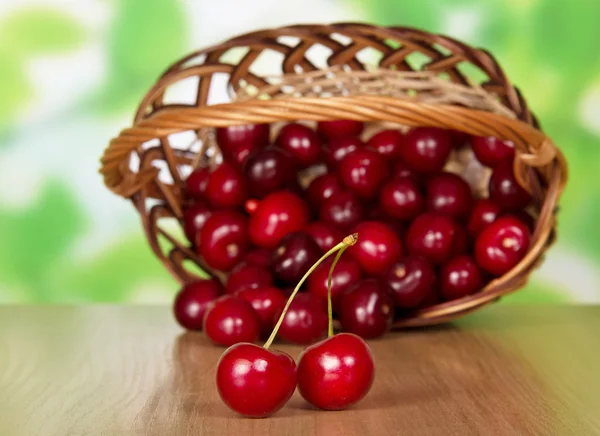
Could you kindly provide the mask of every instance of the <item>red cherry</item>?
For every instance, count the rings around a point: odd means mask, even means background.
[[[358,242],[354,245],[348,248],[348,252],[359,264],[364,272],[370,274],[378,274],[382,272],[399,259],[402,254],[402,243],[399,237],[390,226],[377,221],[367,221],[359,224],[354,227],[351,233],[358,233]]]
[[[341,161],[347,156],[356,150],[364,147],[364,143],[358,137],[352,136],[346,136],[342,137],[338,137],[331,139],[329,143],[324,148],[324,156],[327,166],[332,169],[337,168]]]
[[[312,237],[305,233],[298,232],[286,235],[280,242],[273,254],[271,265],[273,271],[276,277],[283,282],[289,284],[294,284],[300,280],[309,269],[322,255],[322,251]]]
[[[320,218],[321,220],[332,224],[342,229],[348,229],[355,225],[362,219],[364,213],[363,206],[352,191],[341,191],[324,202],[320,210]]]
[[[212,213],[212,210],[204,203],[199,201],[183,209],[183,224],[184,232],[189,241],[194,244],[197,242],[198,234]]]
[[[501,212],[500,206],[488,199],[482,199],[476,201],[473,205],[472,209],[467,222],[467,229],[472,236],[476,236],[488,225],[497,219]]]
[[[250,288],[244,288],[235,295],[251,304],[259,319],[261,326],[261,330],[263,334],[268,334],[275,324],[277,314],[280,314],[286,302],[286,298],[282,291],[274,287],[266,286],[268,287]]]
[[[210,174],[206,191],[206,197],[213,206],[223,208],[233,208],[243,204],[247,196],[244,179],[237,169],[230,163],[224,162]]]
[[[301,354],[298,361],[298,389],[303,398],[314,406],[326,410],[342,410],[358,402],[366,396],[374,382],[374,364],[370,349],[366,342],[358,336],[347,333],[341,333],[308,347]]]
[[[442,302],[441,299],[435,290],[426,295],[426,296],[423,300],[420,306],[421,307],[426,308],[437,305],[438,304]]]
[[[374,279],[368,279],[354,284],[348,291],[343,294],[340,305],[339,314],[340,323],[344,331],[355,334],[366,339],[376,338],[382,335],[391,328],[394,313],[393,308],[393,301],[384,288]]]
[[[436,173],[442,170],[452,149],[452,143],[449,131],[443,129],[431,127],[417,127],[410,130],[406,135],[404,139],[404,145],[401,149],[401,154],[403,159],[407,164],[411,168],[418,172],[428,174]]]
[[[411,169],[409,167],[403,160],[398,160],[393,163],[392,172],[392,177],[395,179],[399,179],[408,178],[417,184],[420,184],[420,177]]]
[[[255,212],[258,206],[259,202],[259,200],[253,198],[248,200],[244,203],[244,210],[250,215]]]
[[[531,197],[529,193],[522,187],[518,183],[514,175],[512,162],[506,162],[500,164],[495,167],[490,178],[489,187],[490,199],[497,203],[500,207],[511,210],[516,209],[522,209],[530,203]]]
[[[520,262],[526,254],[529,248],[530,238],[529,230],[524,223],[512,216],[504,216],[498,218],[482,230],[476,240],[475,245],[474,254],[477,264],[483,269],[493,275],[500,276],[504,274],[510,270]]]
[[[289,233],[303,230],[307,224],[309,219],[309,214],[308,209],[304,201],[300,199],[297,195],[286,191],[281,191],[270,194],[261,201],[256,210],[251,216],[249,226],[250,237],[253,243],[259,247],[272,248],[276,247],[283,237]]]
[[[199,237],[201,243],[199,246],[199,253],[204,259],[210,267],[223,271],[227,271],[237,264],[245,253],[248,246],[248,225],[246,217],[240,213],[227,210],[215,211],[206,222],[200,232]]]
[[[315,132],[310,128],[304,125],[296,123],[291,123],[282,127],[277,138],[276,144],[289,153],[300,166],[307,167],[312,165],[318,162],[321,152],[321,141]]]
[[[185,182],[186,186],[186,192],[189,196],[193,198],[200,199],[204,198],[206,190],[210,172],[208,168],[197,168],[190,173]]]
[[[430,179],[427,185],[427,211],[459,219],[468,215],[470,211],[472,203],[472,196],[471,189],[467,182],[457,175],[450,173],[442,173]]]
[[[273,278],[268,268],[244,262],[240,262],[231,272],[228,277],[225,287],[225,291],[229,294],[233,294],[244,289],[249,288],[251,289],[270,286],[273,284]]]
[[[370,149],[365,148],[358,149],[344,157],[339,165],[338,172],[341,182],[353,191],[359,196],[365,198],[370,198],[376,195],[384,181],[389,175],[389,167],[385,157]]]
[[[358,263],[350,257],[341,256],[338,261],[332,275],[331,297],[334,310],[338,310],[340,301],[344,292],[351,286],[359,281],[362,276],[362,272]],[[324,300],[327,300],[328,290],[328,279],[331,266],[333,262],[333,258],[328,258],[311,273],[307,280],[307,288],[310,293]]]
[[[270,267],[271,257],[272,255],[270,250],[266,249],[257,248],[246,253],[242,259],[244,263],[265,267]]]
[[[343,232],[333,225],[329,223],[321,221],[314,221],[307,226],[304,230],[305,233],[312,237],[323,252],[327,252],[341,241],[345,236]]]
[[[326,139],[331,139],[346,136],[359,136],[362,132],[364,128],[364,123],[359,121],[347,120],[333,120],[331,121],[326,121],[318,122],[317,127],[317,133],[322,137]]]
[[[455,225],[455,232],[453,241],[452,252],[452,256],[458,256],[469,252],[472,241],[470,237],[465,228],[459,225]]]
[[[489,136],[487,137],[475,136],[471,138],[471,143],[474,154],[478,161],[483,164],[492,168],[501,163],[506,162],[512,162],[515,153],[514,144],[510,141],[503,141],[498,138]]]
[[[406,242],[409,253],[423,256],[435,264],[443,263],[451,257],[456,249],[454,240],[457,226],[449,217],[442,216],[426,213],[416,218],[412,223],[407,233]]]
[[[394,179],[386,183],[381,190],[379,202],[385,213],[395,218],[403,220],[411,220],[423,211],[424,204],[424,200],[415,182],[409,178],[405,177]]]
[[[453,259],[443,266],[440,274],[441,288],[441,294],[445,300],[451,300],[460,298],[474,293],[480,290],[482,286],[482,280],[480,272],[474,260],[469,256],[461,256]]]
[[[245,161],[251,152],[265,146],[269,143],[270,126],[267,124],[260,124],[258,125],[250,125],[232,126],[216,129],[216,140],[224,156],[240,165]]]
[[[233,346],[226,350],[218,361],[216,378],[217,388],[220,396],[227,406],[236,412],[248,417],[260,418],[271,415],[283,407],[291,397],[296,387],[297,380],[296,365],[294,361],[288,354],[278,351],[272,351],[253,344],[242,343]]]
[[[248,158],[245,165],[245,174],[247,181],[249,190],[254,196],[262,197],[280,189],[291,186],[296,180],[296,168],[294,162],[289,154],[280,148],[272,147],[266,147],[251,154]]]
[[[254,342],[259,338],[260,328],[259,320],[251,305],[246,301],[240,298],[230,295],[226,295],[215,300],[205,313],[203,324],[204,330],[209,339],[218,345],[227,346],[242,342]]]
[[[322,300],[311,294],[304,293],[302,294],[297,294],[290,305],[278,332],[279,337],[286,341],[297,344],[309,344],[321,338],[326,332],[328,325],[328,317],[325,305]],[[278,314],[275,319],[279,318],[280,314]]]
[[[215,279],[198,280],[185,285],[176,296],[173,307],[175,318],[182,327],[189,330],[201,330],[204,315],[211,302],[217,299],[222,293],[222,285]]]
[[[310,203],[314,209],[318,211],[324,202],[336,194],[342,191],[341,185],[336,175],[332,173],[327,173],[317,177],[311,182],[306,191],[306,194]]]
[[[367,143],[368,146],[374,149],[383,156],[392,160],[397,160],[400,156],[400,150],[403,145],[403,140],[404,136],[400,130],[389,129],[387,130],[383,130],[371,137]]]
[[[395,300],[396,304],[399,308],[410,309],[419,307],[429,294],[433,292],[436,280],[435,272],[433,267],[424,257],[418,256],[405,256],[387,269],[382,276],[382,282],[386,284],[391,290]]]

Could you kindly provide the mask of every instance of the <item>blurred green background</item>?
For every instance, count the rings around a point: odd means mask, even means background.
[[[493,52],[511,79],[520,87],[548,133],[564,151],[570,164],[571,180],[562,202],[559,239],[526,289],[505,300],[512,302],[600,302],[600,157],[600,57],[596,54],[600,36],[600,2],[594,0],[567,2],[560,0],[408,0],[404,1],[328,0],[253,0],[251,7],[246,0],[225,1],[107,0],[71,2],[22,0],[1,2],[0,13],[0,302],[76,303],[88,301],[146,303],[171,301],[176,285],[147,247],[136,213],[130,204],[106,191],[97,172],[99,158],[109,139],[129,123],[140,98],[168,64],[192,50],[253,29],[303,22],[367,21],[380,24],[413,26],[450,35]]]

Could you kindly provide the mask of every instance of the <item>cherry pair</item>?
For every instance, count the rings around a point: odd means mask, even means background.
[[[314,264],[298,283],[289,298],[273,331],[263,347],[250,343],[239,343],[227,349],[221,357],[217,365],[217,387],[222,400],[233,410],[247,417],[265,417],[274,413],[286,404],[291,397],[297,385],[301,396],[314,406],[326,410],[338,410],[346,408],[362,399],[369,391],[374,379],[374,365],[369,346],[360,337],[345,332],[333,336],[331,293],[328,292],[329,338],[308,347],[301,353],[297,365],[291,356],[283,352],[270,350],[271,345],[296,294],[307,277],[331,254],[339,252],[330,269],[332,273],[340,256],[347,247],[355,244],[358,236],[352,235],[331,249]]]

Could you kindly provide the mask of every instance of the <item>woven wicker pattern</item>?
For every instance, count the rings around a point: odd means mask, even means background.
[[[116,194],[131,199],[141,216],[145,231],[153,250],[175,277],[182,281],[197,278],[189,264],[203,266],[202,261],[179,235],[184,199],[182,187],[186,174],[197,165],[213,165],[220,160],[213,133],[214,127],[255,123],[274,123],[299,120],[314,121],[345,118],[369,122],[370,132],[390,123],[406,127],[435,126],[459,130],[476,135],[491,135],[514,142],[516,150],[515,173],[517,179],[533,196],[537,221],[530,252],[512,271],[488,284],[480,293],[422,310],[395,324],[401,326],[430,324],[444,321],[476,309],[522,286],[554,238],[556,205],[567,178],[567,168],[562,154],[541,130],[519,92],[509,81],[491,55],[449,38],[406,28],[386,28],[351,23],[346,24],[297,26],[265,30],[240,36],[221,44],[192,54],[172,65],[145,96],[138,109],[133,125],[111,141],[102,159],[102,172],[106,185]],[[277,60],[278,71],[262,76],[255,72],[268,55]],[[182,85],[189,85],[184,99],[172,99],[168,93]],[[228,96],[233,102],[209,105],[212,95]],[[454,163],[460,162],[461,156],[454,156]]]

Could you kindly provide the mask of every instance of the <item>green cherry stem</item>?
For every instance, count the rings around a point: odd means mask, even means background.
[[[327,286],[328,290],[327,294],[328,310],[328,337],[333,337],[333,321],[332,298],[331,294],[332,282],[332,277],[335,267],[344,251],[348,248],[348,244],[340,249],[339,250],[330,268],[328,278]]]
[[[316,262],[312,266],[301,279],[296,286],[288,299],[280,316],[271,334],[265,343],[263,347],[268,350],[274,340],[292,301],[302,285],[308,277],[322,262],[335,252],[339,252],[334,261],[328,280],[328,304],[329,326],[329,335],[333,336],[332,321],[331,292],[331,275],[333,271],[333,267],[337,262],[343,251],[350,246],[354,245],[358,239],[358,234],[353,234],[344,238],[343,241],[332,248],[327,252]]]

